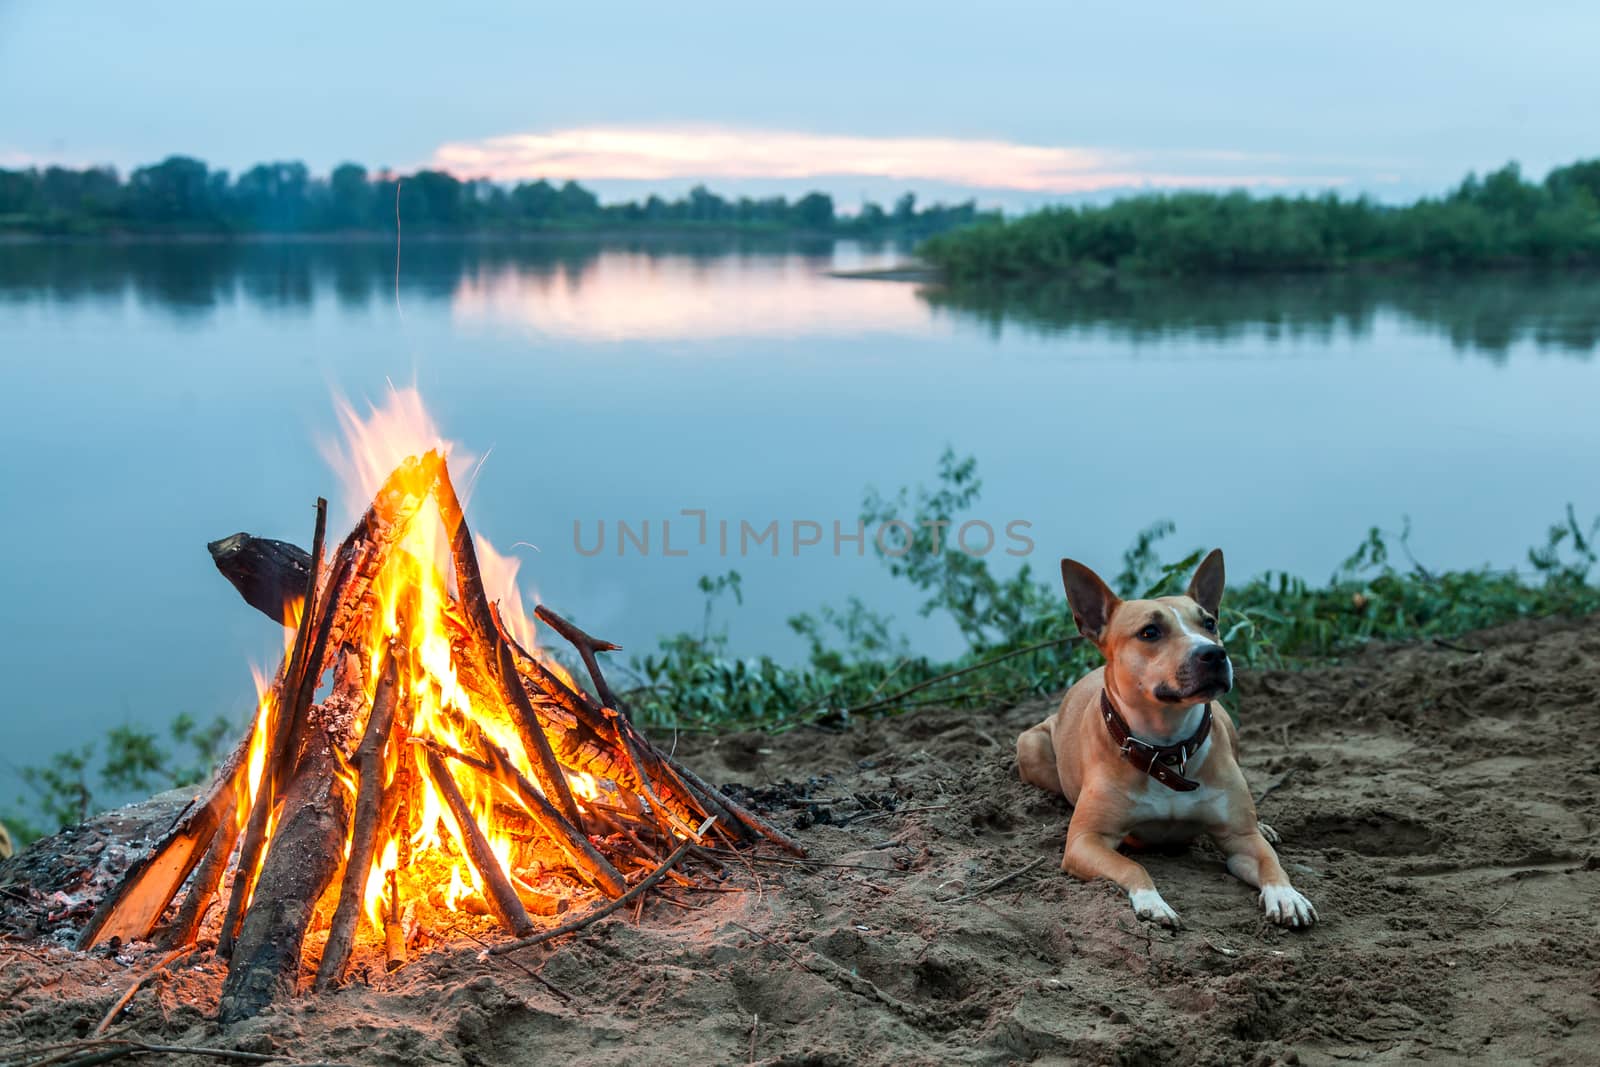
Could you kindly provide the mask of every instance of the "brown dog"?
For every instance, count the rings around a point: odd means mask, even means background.
[[[1268,839],[1277,835],[1257,820],[1253,801],[1237,761],[1237,734],[1227,714],[1209,702],[1232,688],[1233,670],[1218,634],[1217,615],[1225,580],[1222,552],[1215,549],[1200,563],[1185,596],[1121,601],[1092,570],[1070,559],[1061,561],[1067,598],[1079,631],[1103,653],[1106,662],[1069,689],[1056,714],[1020,735],[1016,750],[1023,780],[1065,796],[1073,806],[1061,869],[1082,880],[1109,878],[1125,890],[1138,917],[1174,927],[1182,925],[1142,865],[1116,851],[1118,845],[1180,842],[1208,833],[1226,856],[1229,872],[1260,891],[1259,901],[1269,921],[1300,929],[1318,920],[1314,906],[1290,884]]]

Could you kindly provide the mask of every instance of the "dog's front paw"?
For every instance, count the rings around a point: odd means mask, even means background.
[[[1308,928],[1318,920],[1317,912],[1309,900],[1291,886],[1286,884],[1263,886],[1259,899],[1267,919],[1275,924],[1296,929]]]
[[[1258,821],[1257,825],[1259,834],[1270,844],[1275,845],[1280,844],[1282,839],[1280,834],[1269,824],[1263,821]]]
[[[1181,928],[1182,924],[1177,914],[1154,889],[1134,890],[1130,895],[1130,902],[1138,918],[1142,920],[1155,922],[1163,926],[1174,929]]]

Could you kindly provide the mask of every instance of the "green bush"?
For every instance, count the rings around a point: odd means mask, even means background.
[[[951,281],[1052,277],[1102,278],[1106,273],[1190,276],[1330,271],[1361,265],[1409,264],[1428,267],[1468,269],[1517,264],[1570,265],[1600,263],[1600,160],[1554,169],[1541,184],[1525,181],[1514,162],[1480,179],[1472,175],[1442,198],[1421,200],[1406,207],[1383,206],[1365,197],[1344,200],[1334,195],[1254,198],[1242,192],[1157,194],[1122,199],[1106,205],[1048,208],[1007,221],[993,221],[944,233],[922,243],[918,253]]]

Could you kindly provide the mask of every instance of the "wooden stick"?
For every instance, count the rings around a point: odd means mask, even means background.
[[[603,704],[616,710],[625,715],[630,714],[610,688],[599,667],[596,653],[603,651],[621,651],[621,646],[593,637],[542,604],[535,607],[535,615],[553,629],[576,648],[596,688],[596,692]]]
[[[642,754],[635,742],[630,723],[620,713],[613,710],[610,719],[615,737],[626,758],[636,783],[649,803],[651,813],[657,821],[664,836],[671,836],[674,831],[680,836],[692,836],[693,828],[663,801]],[[702,818],[709,816],[712,812],[701,811],[697,813]]]
[[[637,737],[632,728],[630,713],[611,689],[598,664],[596,652],[620,650],[620,646],[594,637],[541,604],[534,610],[537,616],[575,647],[583,661],[603,705],[599,710],[600,721],[608,722],[617,744],[625,755],[635,778],[651,803],[652,810],[662,822],[663,833],[669,829],[669,824],[681,834],[692,833],[692,828],[666,805],[658,792],[660,785],[647,768]],[[729,816],[727,811],[705,805],[679,782],[681,799],[686,801],[692,816],[701,821],[712,814]]]
[[[492,774],[504,784],[512,788],[520,800],[531,809],[533,817],[580,868],[586,870],[597,887],[610,896],[619,896],[627,890],[626,882],[615,868],[593,845],[581,830],[567,822],[542,793],[520,773],[505,751],[483,738],[494,768]]]
[[[483,650],[494,648],[496,630],[471,534],[466,522],[463,508],[446,468],[436,482],[434,495],[450,541],[458,594],[468,624]]]
[[[165,936],[165,944],[172,950],[189,945],[194,941],[205,915],[217,892],[239,837],[239,822],[236,812],[237,796],[241,794],[235,786],[235,807],[225,814],[199,868],[194,875],[183,903]]]
[[[313,631],[317,628],[316,593],[326,528],[327,501],[319,496],[316,505],[316,520],[312,553],[296,635],[289,661],[274,690],[274,726],[257,793],[250,811],[233,884],[219,936],[217,953],[225,958],[231,956],[239,924],[252,891],[260,853],[265,843],[267,823],[292,770],[298,738],[295,732],[295,710],[303,671],[313,643]]]
[[[346,788],[335,779],[332,747],[324,733],[318,729],[299,770],[284,793],[284,813],[261,867],[258,890],[244,917],[220,996],[219,1021],[228,1024],[257,1014],[275,998],[293,993],[298,976],[304,938],[318,901],[338,872],[350,819]]]
[[[357,928],[363,909],[365,889],[377,845],[378,832],[387,826],[380,821],[385,797],[385,750],[389,742],[399,690],[398,665],[392,644],[385,652],[367,725],[355,754],[358,783],[349,851],[329,935],[315,976],[314,988],[321,992],[340,980],[353,947]]]
[[[441,468],[433,490],[450,542],[459,599],[484,661],[498,687],[502,702],[511,710],[524,746],[535,756],[535,772],[546,794],[555,799],[572,825],[582,827],[581,813],[538,717],[520,683],[512,653],[501,622],[487,597],[472,535],[447,467]]]
[[[889,696],[872,700],[845,710],[844,715],[856,715],[897,703],[906,697],[927,688],[1020,656],[1054,647],[1074,644],[1082,640],[1078,635],[1051,639],[1010,651],[965,667],[943,673],[935,677],[905,688]]]
[[[237,788],[248,753],[250,738],[248,733],[218,770],[206,792],[182,813],[148,855],[130,867],[112,893],[105,898],[79,936],[76,947],[83,951],[114,937],[125,941],[146,939],[184,881],[198,864],[223,822],[234,820]]]
[[[662,822],[663,833],[668,832],[669,824],[681,834],[692,834],[692,828],[664,803],[656,777],[648,768],[630,717],[608,684],[598,664],[596,652],[619,650],[620,646],[595,638],[541,604],[535,614],[578,650],[603,705],[599,710],[601,720],[609,724],[611,733],[627,759],[636,781],[651,803],[652,810]],[[714,814],[727,815],[725,811],[707,807],[679,782],[681,799],[686,801],[692,816],[702,819]]]
[[[120,1038],[99,1038],[18,1051],[18,1063],[27,1062],[60,1064],[64,1067],[85,1067],[145,1055],[182,1056],[196,1056],[248,1063],[270,1063],[281,1062],[282,1056],[275,1054],[253,1053],[229,1049],[198,1046],[162,1045]],[[52,1056],[44,1060],[33,1060],[39,1053],[54,1050],[68,1050],[66,1055]],[[80,1050],[88,1055],[75,1056]]]
[[[534,769],[547,796],[555,798],[572,826],[582,828],[583,820],[563,767],[556,758],[539,717],[521,684],[509,643],[497,611],[490,611],[494,627],[494,652],[497,667],[495,674],[506,703],[513,712],[518,731],[525,748],[535,756]]]
[[[389,896],[384,925],[386,961],[386,971],[391,973],[403,966],[406,960],[406,948],[397,871],[392,868],[388,873],[388,884]]]
[[[519,683],[544,722],[557,721],[569,728],[557,737],[568,764],[604,777],[615,778],[627,770],[626,755],[601,710],[587,697],[569,686],[516,642],[515,638],[505,634],[514,658]],[[297,576],[303,577],[309,567],[309,554],[292,546],[243,535],[233,535],[234,549],[218,561],[218,569],[238,587],[251,581],[265,585],[272,574],[281,589],[287,591]],[[483,662],[484,650],[476,638],[477,628],[468,620],[459,600],[452,598],[445,606],[445,620],[452,628],[452,644],[459,671],[459,680],[475,698],[500,700],[500,685],[490,677],[494,665]],[[329,589],[341,589],[350,554],[342,548]],[[730,817],[718,823],[718,833],[738,824]],[[685,807],[686,813],[702,816],[719,812],[694,812]],[[592,760],[604,760],[604,766],[597,766]],[[331,593],[323,600],[336,601]]]
[[[527,936],[535,928],[509,880],[507,873],[496,858],[459,789],[439,755],[430,749],[426,753],[427,766],[434,783],[444,797],[460,830],[469,861],[480,875],[489,891],[485,896],[499,918],[517,937]]]
[[[1007,884],[1028,873],[1043,864],[1046,860],[1042,856],[1021,868],[987,882],[973,891],[944,902],[946,905],[962,903],[978,897]]]
[[[116,1017],[131,1001],[140,988],[153,977],[178,959],[194,952],[194,946],[189,945],[170,952],[155,965],[138,977],[106,1013],[92,1032],[96,1036],[104,1034]]]
[[[804,856],[803,848],[737,805],[719,791],[696,779],[691,783],[685,780],[688,776],[635,731],[629,710],[611,689],[598,663],[596,652],[620,650],[620,646],[590,635],[543,604],[534,609],[537,616],[576,648],[604,705],[602,713],[609,708],[615,712],[612,723],[616,736],[654,806],[664,807],[651,782],[664,770],[676,778],[677,791],[697,804],[701,818],[714,814],[724,816],[723,824],[741,825],[791,851]],[[645,769],[640,740],[646,752],[656,757],[652,775]]]
[[[445,756],[474,768],[503,786],[526,807],[531,818],[568,856],[580,870],[587,872],[598,888],[611,897],[621,896],[627,889],[625,880],[581,832],[569,824],[539,789],[517,770],[506,752],[483,736],[478,739],[490,756],[482,761],[432,740],[423,743],[429,753]]]
[[[796,856],[803,857],[807,855],[805,848],[797,841],[768,824],[723,793],[707,783],[685,767],[656,751],[663,763],[693,786],[704,793],[715,797],[717,801],[727,808],[739,822],[756,834],[778,845]]]
[[[682,842],[663,863],[622,896],[592,909],[579,918],[552,929],[514,941],[495,945],[487,950],[489,955],[500,955],[546,942],[582,929],[627,905],[661,880],[696,844],[690,839]],[[702,834],[710,828],[702,826]]]

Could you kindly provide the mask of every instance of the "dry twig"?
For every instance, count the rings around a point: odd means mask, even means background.
[[[694,840],[684,840],[664,862],[622,896],[592,909],[583,916],[562,925],[516,941],[497,944],[486,951],[490,955],[500,955],[539,944],[580,930],[630,903],[662,879],[673,866],[684,857],[695,844]],[[709,828],[709,823],[701,828],[702,835]]]
[[[898,703],[904,698],[922,690],[1023,655],[1044,650],[1052,647],[1070,645],[1083,639],[1077,635],[1051,639],[1008,652],[974,664],[948,672],[908,687],[892,695],[872,700],[845,710],[844,714],[852,716]]]
[[[973,891],[945,902],[947,904],[958,904],[976,898],[1013,881],[1030,872],[1045,862],[1045,857],[1040,857],[1023,867],[986,883]]]
[[[105,1014],[93,1031],[93,1035],[103,1035],[117,1016],[131,1001],[141,987],[148,981],[180,958],[190,955],[197,946],[189,945],[170,952],[155,965],[134,981],[128,989]]]

